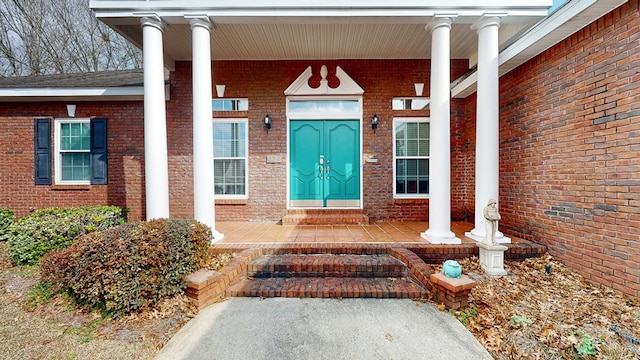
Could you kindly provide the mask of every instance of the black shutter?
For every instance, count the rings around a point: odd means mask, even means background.
[[[51,119],[47,118],[42,118],[34,120],[34,149],[35,156],[34,160],[35,178],[35,185],[51,185],[52,181],[52,173],[51,168],[52,164],[51,157]]]
[[[90,120],[90,150],[91,184],[103,185],[107,184],[107,118],[96,118]]]

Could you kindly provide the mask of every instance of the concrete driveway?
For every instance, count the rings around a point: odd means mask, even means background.
[[[205,308],[176,334],[157,355],[156,359],[188,360],[209,359],[415,359],[445,359],[468,360],[493,359],[465,327],[448,313],[439,311],[435,306],[404,299],[311,299],[271,298],[267,299],[251,298],[231,298],[225,301]]]

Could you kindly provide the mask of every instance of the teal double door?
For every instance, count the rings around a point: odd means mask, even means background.
[[[360,167],[360,120],[290,120],[290,206],[295,207],[358,207],[360,203]]]

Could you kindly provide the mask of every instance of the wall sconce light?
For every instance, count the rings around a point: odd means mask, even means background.
[[[69,117],[75,117],[76,105],[74,104],[68,104],[66,105],[67,109],[67,112]]]
[[[267,114],[264,118],[264,124],[265,126],[267,134],[271,128],[271,119],[269,115]]]
[[[371,125],[374,132],[375,133],[378,126],[379,119],[377,115],[378,114],[374,114],[371,120]]]

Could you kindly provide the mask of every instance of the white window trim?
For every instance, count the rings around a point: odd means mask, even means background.
[[[230,195],[218,194],[214,194],[214,199],[235,200],[245,200],[249,198],[249,133],[249,129],[248,118],[214,118],[212,122],[235,123],[245,123],[245,154],[244,158],[245,164],[245,195],[234,194]],[[237,159],[235,158],[225,157],[221,157],[217,159]],[[215,160],[215,156],[212,158]]]
[[[55,149],[54,167],[55,169],[55,185],[90,185],[91,181],[90,180],[80,181],[66,180],[62,180],[62,157],[60,141],[61,129],[61,124],[72,123],[85,123],[90,124],[90,118],[56,118],[55,121],[54,137]],[[90,155],[90,148],[88,151]]]
[[[392,183],[393,199],[428,199],[430,194],[397,194],[396,189],[396,158],[396,126],[398,123],[415,122],[426,123],[430,123],[430,118],[426,117],[397,117],[393,119],[393,125],[392,148],[393,154],[392,158],[393,174]],[[429,154],[428,160],[431,156],[431,152]],[[431,177],[431,174],[428,175]]]

